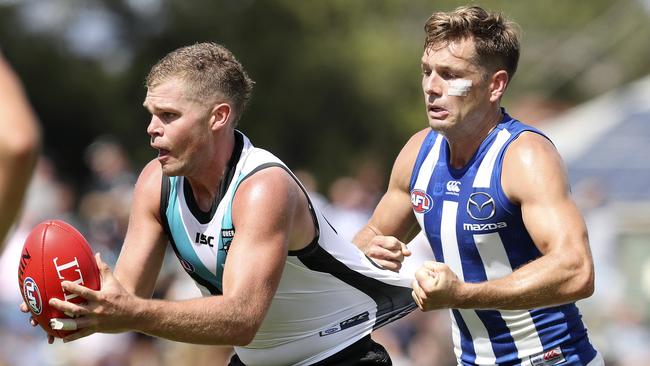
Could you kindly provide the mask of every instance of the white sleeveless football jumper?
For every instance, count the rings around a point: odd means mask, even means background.
[[[466,282],[480,282],[505,277],[519,267],[541,256],[540,252],[525,229],[519,206],[510,202],[503,191],[500,181],[504,155],[508,145],[523,132],[542,133],[508,116],[504,111],[504,118],[482,143],[471,160],[461,170],[449,166],[449,149],[445,138],[432,130],[424,140],[416,161],[410,183],[411,201],[416,218],[426,234],[437,261],[446,263],[460,279]],[[452,335],[458,363],[464,365],[588,365],[598,354],[590,343],[579,312],[574,303],[522,311],[451,309]],[[536,187],[540,195],[544,194],[544,186]]]
[[[236,352],[245,365],[308,365],[324,359],[344,349],[377,328],[408,314],[416,307],[411,297],[411,279],[378,267],[365,256],[354,244],[342,240],[320,212],[309,202],[309,206],[317,232],[316,237],[307,247],[298,251],[289,251],[279,285],[263,323],[251,343],[244,347],[235,347]],[[248,139],[241,132],[236,131],[236,144],[224,181],[210,213],[199,211],[187,180],[182,177],[162,177],[161,216],[171,244],[183,268],[192,277],[204,296],[218,295],[222,293],[222,277],[225,262],[232,239],[237,233],[231,218],[232,201],[241,182],[257,172],[268,167],[281,167],[298,182],[296,178],[280,160],[267,151],[253,147]]]

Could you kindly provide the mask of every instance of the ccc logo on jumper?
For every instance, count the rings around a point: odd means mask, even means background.
[[[471,218],[480,221],[489,219],[493,217],[495,213],[496,209],[495,201],[488,193],[482,192],[473,192],[470,196],[467,202],[467,212]]]
[[[447,195],[448,194],[458,195],[460,191],[460,187],[461,183],[460,181],[448,181],[446,184]]]

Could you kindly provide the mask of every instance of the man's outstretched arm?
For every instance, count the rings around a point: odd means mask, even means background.
[[[12,225],[19,211],[35,165],[40,148],[40,132],[36,117],[29,103],[18,78],[2,55],[0,53],[0,88],[2,95],[0,99],[0,148],[0,209],[0,251],[2,250],[5,236]]]

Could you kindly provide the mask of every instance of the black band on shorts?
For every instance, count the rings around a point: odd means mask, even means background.
[[[342,366],[368,365],[387,366],[392,366],[392,362],[388,353],[382,345],[373,341],[369,335],[362,338],[348,347],[331,356],[310,366],[333,366],[331,365]],[[229,366],[246,366],[235,353],[230,361]]]

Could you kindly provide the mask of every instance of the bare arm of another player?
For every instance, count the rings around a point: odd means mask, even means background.
[[[404,243],[411,239],[417,233],[414,229],[417,223],[413,214],[410,202],[410,193],[409,186],[413,168],[422,142],[431,129],[427,128],[413,135],[397,157],[392,170],[388,188],[375,210],[367,225],[358,232],[353,241],[363,252],[385,268],[396,271],[400,269],[404,256],[410,255],[410,251],[406,247]]]
[[[511,201],[520,204],[525,227],[541,253],[541,257],[517,269],[509,275],[499,279],[478,283],[461,283],[445,264],[429,262],[416,275],[414,286],[414,298],[426,310],[443,307],[462,308],[528,309],[572,302],[592,295],[594,287],[594,273],[586,229],[582,216],[570,196],[567,177],[562,160],[552,144],[546,138],[534,133],[524,133],[507,149],[501,180],[504,191]]]
[[[2,55],[0,53],[0,88],[2,95],[0,99],[0,147],[0,209],[0,252],[4,242],[4,238],[15,219],[22,203],[24,195],[29,183],[38,154],[40,145],[40,133],[36,117],[25,95],[18,78]]]
[[[192,343],[246,345],[252,340],[263,320],[279,283],[288,249],[289,235],[293,229],[294,219],[300,191],[294,181],[283,171],[277,168],[269,168],[255,174],[242,183],[235,197],[233,208],[233,220],[236,232],[227,257],[223,279],[223,295],[181,301],[147,300],[129,296],[112,277],[109,269],[102,264],[103,286],[108,282],[108,291],[95,292],[69,282],[64,282],[64,288],[91,300],[86,307],[53,300],[60,308],[82,316],[77,322],[79,326],[88,328],[65,339],[70,341],[95,332],[112,332],[126,330],[134,330],[172,340]]]

